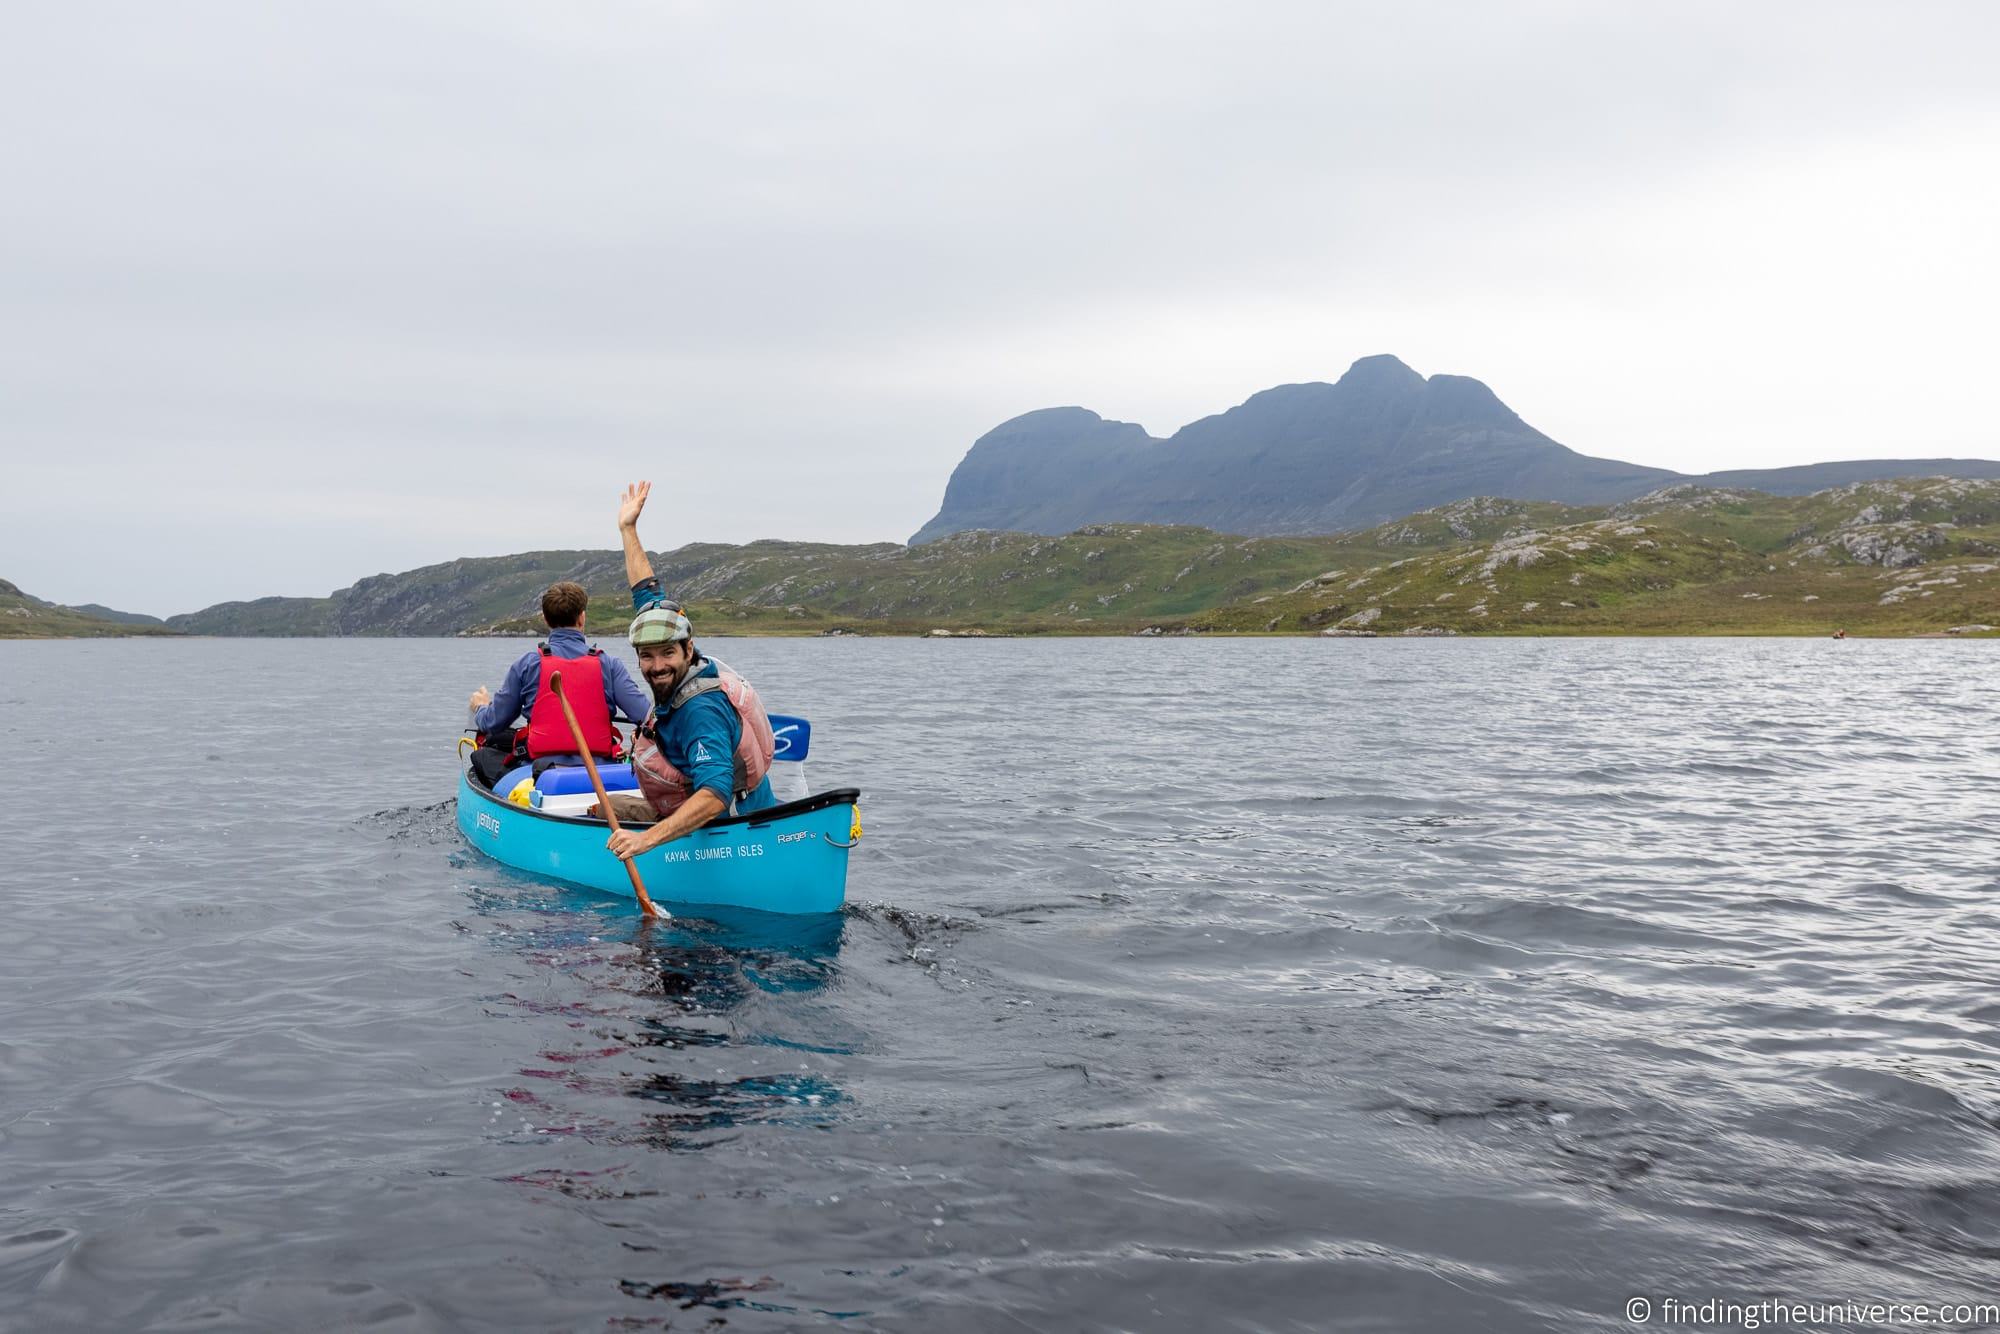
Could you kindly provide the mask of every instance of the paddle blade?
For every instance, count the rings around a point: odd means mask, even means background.
[[[774,760],[787,761],[802,761],[806,759],[811,735],[811,723],[802,717],[777,714],[769,714],[774,736]]]

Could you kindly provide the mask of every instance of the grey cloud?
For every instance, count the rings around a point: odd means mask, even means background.
[[[1078,400],[1164,432],[1278,379],[1336,375],[1355,355],[1394,350],[1422,368],[1479,375],[1567,443],[1675,467],[1685,432],[1633,397],[1707,374],[1747,312],[1695,310],[1688,275],[1744,269],[1747,303],[1766,300],[1739,237],[1819,229],[1766,199],[1738,233],[1706,231],[1744,190],[1744,164],[1822,161],[1860,143],[1918,154],[1954,125],[1972,142],[2000,119],[1987,65],[2000,13],[1981,3],[1702,5],[1519,4],[950,5],[74,4],[14,16],[0,147],[9,200],[0,215],[0,449],[30,458],[57,499],[0,497],[0,573],[43,595],[169,611],[258,592],[322,592],[377,569],[480,551],[607,541],[600,502],[607,481],[679,470],[697,537],[893,538],[921,522],[967,443],[1001,416]],[[1950,360],[2000,279],[1975,267],[1957,290],[1866,293],[1851,348],[1828,349],[1823,319],[1752,310],[1770,376],[1861,375],[1885,356]],[[1928,451],[1964,426],[1969,399],[1944,395],[1896,449],[1855,405],[1814,407],[1770,446],[1836,454]],[[90,493],[122,497],[130,539],[163,553],[141,572],[73,548]],[[1960,153],[1906,183],[1959,216],[1995,206],[1966,187]],[[245,568],[250,521],[319,498],[279,557]],[[518,526],[490,521],[551,457],[570,470]],[[1764,428],[1754,382],[1744,374],[1706,391]],[[1691,209],[1689,226],[1663,246],[1648,228]],[[1705,315],[1717,348],[1691,346]]]

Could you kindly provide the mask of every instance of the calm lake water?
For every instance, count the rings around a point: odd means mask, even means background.
[[[649,929],[630,903],[534,882],[469,853],[451,822],[463,698],[521,647],[488,641],[0,643],[0,729],[14,758],[0,823],[0,1328],[63,1329],[1605,1330],[1624,1327],[1627,1300],[2000,1301],[2000,885],[1992,645],[1853,641],[763,641],[711,642],[780,708],[815,720],[814,786],[860,786],[865,827],[843,916],[760,933],[684,918]]]

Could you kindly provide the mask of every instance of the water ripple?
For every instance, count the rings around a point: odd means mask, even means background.
[[[1251,1330],[1609,1329],[1630,1295],[1982,1301],[2000,1289],[2000,1044],[1991,804],[2000,776],[1976,645],[1748,641],[930,642],[832,640],[730,644],[768,699],[815,717],[816,779],[860,785],[869,817],[846,912],[816,920],[686,914],[655,926],[620,902],[522,878],[465,850],[448,801],[463,694],[513,649],[481,641],[0,645],[17,739],[93,734],[85,703],[118,692],[136,753],[200,752],[171,771],[118,765],[18,787],[5,837],[11,941],[0,1012],[0,1329],[557,1328]],[[300,735],[299,718],[354,718],[353,682],[384,679],[362,722]],[[247,686],[226,702],[184,688],[224,667]],[[119,817],[79,829],[79,808]]]

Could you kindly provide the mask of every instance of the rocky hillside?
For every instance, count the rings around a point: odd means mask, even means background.
[[[2000,624],[2000,482],[1930,479],[1850,485],[1793,498],[1678,483],[1608,509],[1584,509],[1481,498],[1448,506],[1355,536],[1346,560],[1287,589],[1242,599],[1185,623],[1192,630],[1316,631],[1322,633],[1832,633],[1987,633]]]
[[[320,637],[338,634],[332,623],[332,609],[347,590],[328,598],[271,596],[255,600],[219,603],[197,612],[167,617],[167,627],[181,633],[228,637]],[[386,635],[392,631],[375,631]]]
[[[936,628],[1026,632],[1515,633],[1921,633],[2000,623],[2000,481],[1933,479],[1853,484],[1794,498],[1678,483],[1610,507],[1474,497],[1339,537],[1243,538],[1187,526],[1091,525],[1059,537],[985,531],[960,533],[918,547],[761,542],[742,546],[694,544],[652,558],[704,633],[920,632]],[[171,621],[175,628],[202,634],[433,635],[535,631],[538,595],[554,579],[573,578],[593,591],[592,632],[614,638],[630,611],[617,553],[569,551],[458,561],[365,580],[329,598],[230,603]]]
[[[911,540],[918,544],[972,528],[1061,534],[1092,523],[1185,524],[1247,534],[1333,534],[1481,493],[1578,504],[1615,503],[1677,480],[1794,495],[1850,482],[1928,474],[2000,478],[2000,462],[1940,460],[1863,460],[1690,478],[1669,470],[1586,456],[1563,446],[1524,422],[1479,380],[1450,375],[1424,377],[1391,355],[1360,359],[1338,382],[1282,386],[1259,393],[1235,408],[1190,424],[1165,441],[1076,406],[1032,412],[1004,423],[976,441],[949,479],[940,511]]]
[[[0,638],[50,638],[97,637],[168,633],[161,623],[155,619],[93,606],[84,608],[60,606],[29,595],[10,581],[0,579]]]
[[[702,625],[759,632],[806,632],[839,627],[909,630],[986,622],[1049,629],[1191,614],[1323,568],[1329,539],[1236,539],[1200,529],[1092,527],[1056,539],[1016,533],[967,533],[915,549],[892,544],[849,546],[768,541],[746,545],[694,544],[651,557],[663,583],[695,611]],[[364,580],[327,598],[230,603],[170,619],[173,627],[190,633],[229,635],[424,635],[535,630],[541,591],[556,579],[573,579],[592,591],[591,630],[615,633],[631,612],[618,553],[567,551],[459,561]]]

